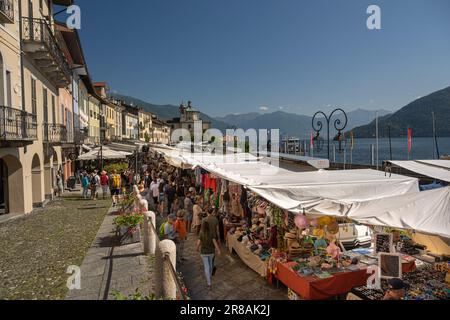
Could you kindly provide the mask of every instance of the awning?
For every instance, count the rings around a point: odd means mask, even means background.
[[[388,161],[395,166],[400,167],[412,172],[425,176],[443,181],[450,182],[450,160],[424,160],[420,161]]]
[[[107,160],[120,159],[124,159],[128,156],[132,155],[133,154],[121,151],[115,151],[105,147],[102,148],[98,147],[94,149],[93,149],[89,152],[82,155],[78,157],[78,160],[86,161],[91,160],[95,160],[100,159],[100,157]]]
[[[358,203],[353,205],[347,216],[352,219],[361,223],[370,225],[389,226],[394,228],[414,230],[424,233],[442,236],[450,239],[450,187],[441,188],[441,189],[403,195]]]
[[[300,212],[305,208],[309,210],[316,206],[321,205],[325,202],[332,206],[334,215],[346,214],[345,207],[354,202],[371,200],[396,195],[419,192],[418,179],[399,175],[386,175],[385,173],[373,170],[320,171],[310,172],[294,172],[279,168],[263,161],[255,161],[245,162],[240,160],[245,159],[243,154],[236,157],[235,161],[224,162],[224,159],[233,160],[222,156],[206,155],[206,162],[188,152],[181,152],[176,149],[157,149],[164,154],[169,163],[186,164],[193,166],[199,166],[217,176],[247,187],[267,200],[286,210],[294,212]]]

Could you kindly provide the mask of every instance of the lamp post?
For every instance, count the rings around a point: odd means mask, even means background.
[[[346,127],[348,123],[348,119],[347,115],[343,109],[339,108],[333,110],[328,117],[324,112],[320,111],[315,114],[312,120],[312,125],[313,129],[316,133],[314,140],[319,140],[320,136],[320,132],[322,131],[323,127],[322,118],[316,118],[321,114],[326,121],[327,125],[327,139],[328,159],[330,159],[330,124],[332,119],[337,113],[341,112],[344,117],[343,121],[338,117],[333,123],[334,127],[338,132],[339,149],[341,149],[342,136],[342,132]]]

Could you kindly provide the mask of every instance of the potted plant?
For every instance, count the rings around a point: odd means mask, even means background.
[[[119,216],[114,219],[114,223],[117,228],[117,234],[120,238],[120,244],[123,245],[136,243],[140,242],[140,230],[139,225],[144,222],[144,217],[142,213],[136,212],[137,213],[126,214]]]

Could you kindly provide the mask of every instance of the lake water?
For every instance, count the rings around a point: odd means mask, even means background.
[[[351,153],[349,145],[345,154],[336,152],[336,162],[340,163],[344,163],[344,158],[346,158],[346,163],[350,163],[352,158],[353,164],[361,164],[370,165],[372,162],[372,145],[375,146],[375,153],[374,158],[376,162],[376,139],[355,139],[353,151]],[[434,138],[413,138],[412,143],[412,150],[409,156],[409,160],[415,160],[436,159],[435,150]],[[392,160],[408,160],[408,143],[406,137],[404,138],[396,138],[392,139]],[[383,161],[390,160],[390,154],[389,139],[379,139],[379,162],[381,166]],[[450,137],[443,138],[438,138],[439,155],[450,155]],[[314,156],[317,157],[327,158],[327,145],[325,141],[322,152],[314,151]],[[333,143],[331,143],[331,160],[334,161]],[[309,141],[306,146],[309,148]]]

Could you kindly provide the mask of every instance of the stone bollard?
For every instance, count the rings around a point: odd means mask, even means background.
[[[157,298],[172,299],[176,299],[176,282],[171,273],[169,265],[164,261],[164,257],[167,255],[171,264],[176,271],[176,246],[174,242],[170,240],[164,240],[160,242],[158,247],[156,251],[155,270],[155,276],[156,284],[155,289]]]
[[[156,239],[157,235],[155,234],[154,229],[156,229],[156,217],[155,213],[151,211],[147,211],[144,215],[144,224],[143,228],[144,232],[144,252],[146,255],[151,254],[149,255],[154,255],[156,250]],[[152,224],[154,228],[153,228],[149,225]]]

